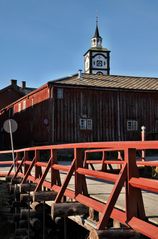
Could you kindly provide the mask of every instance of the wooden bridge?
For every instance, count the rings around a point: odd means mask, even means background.
[[[89,238],[107,238],[108,233],[110,233],[110,222],[112,219],[114,223],[119,222],[121,230],[127,233],[135,232],[153,239],[158,239],[158,180],[144,177],[141,172],[145,167],[154,168],[158,167],[158,160],[150,161],[139,156],[138,152],[147,151],[151,152],[158,150],[158,141],[143,141],[145,142],[134,141],[130,142],[109,142],[83,143],[59,145],[43,146],[14,150],[15,158],[14,163],[1,161],[0,165],[3,166],[0,173],[1,176],[11,179],[12,185],[16,180],[20,180],[18,186],[21,190],[29,184],[32,191],[30,194],[34,201],[51,201],[51,215],[53,219],[58,213],[56,208],[60,208],[63,214],[70,217],[75,220],[80,224],[90,230]],[[69,161],[65,152],[63,161],[59,160],[59,155],[63,154],[63,150],[67,153],[70,149],[73,156],[73,160]],[[8,154],[13,152],[9,151],[0,151],[1,158]],[[103,154],[101,159],[94,159],[93,155],[97,153]],[[11,164],[9,170],[5,171],[4,163],[8,168],[8,164]],[[79,204],[84,206],[79,208]],[[80,217],[84,214],[84,217]]]

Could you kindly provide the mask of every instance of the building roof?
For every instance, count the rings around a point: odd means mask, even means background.
[[[78,75],[75,75],[61,79],[50,82],[48,83],[54,83],[59,85],[62,84],[66,85],[90,87],[109,88],[118,89],[137,90],[147,90],[158,91],[158,78],[148,77],[142,77],[128,76],[108,75],[107,75],[87,74],[83,73],[80,78]]]
[[[17,81],[15,80],[11,80],[11,84],[4,88],[0,89],[0,95],[3,91],[4,92],[11,88],[16,91],[20,94],[22,95],[20,96],[23,96],[33,91],[34,90],[36,89],[31,87],[26,87],[26,84],[25,87],[19,86],[17,85]],[[26,83],[24,80],[23,83]]]
[[[93,51],[94,53],[94,51],[99,52],[111,52],[106,48],[101,47],[103,48],[94,47],[90,47],[92,48],[88,49],[84,55],[85,56],[89,51]]]
[[[70,76],[47,82],[47,83],[33,91],[28,94],[27,95],[27,97],[38,92],[49,85],[55,85],[63,87],[64,84],[64,86],[77,87],[91,87],[103,89],[128,90],[150,91],[158,91],[158,78],[150,77],[143,77],[127,76],[109,75],[105,76],[107,75],[88,74],[82,73],[80,78],[78,74],[77,74]],[[8,108],[12,106],[19,101],[25,98],[26,96],[26,95],[21,98],[13,102],[9,105],[6,107]]]
[[[26,82],[24,81],[22,81],[22,85],[20,86],[17,85],[17,80],[12,79],[10,85],[2,89],[0,89],[0,109],[1,109],[21,98],[33,91],[36,89],[34,88],[26,87]]]

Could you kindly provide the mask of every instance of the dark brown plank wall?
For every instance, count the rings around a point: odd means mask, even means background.
[[[64,95],[63,99],[56,99],[56,104],[55,108],[56,116],[55,124],[56,130],[55,128],[56,134],[56,142],[75,142],[92,141],[113,140],[116,134],[115,129],[115,120],[116,114],[115,110],[116,100],[114,96],[111,92],[100,91],[84,89],[70,88],[64,88]],[[81,130],[79,122],[80,122],[80,118],[87,118],[92,119],[93,123],[93,130]]]
[[[145,124],[148,134],[155,131],[156,118],[158,121],[158,97],[156,92],[134,92],[130,91],[108,90],[103,90],[83,88],[69,88],[63,87],[64,91],[63,99],[56,99],[56,104],[55,108],[56,116],[55,123],[56,130],[55,142],[72,142],[95,141],[102,141],[125,140],[141,140],[141,126]],[[93,123],[93,130],[81,130],[79,124],[80,118],[88,118],[92,119]],[[138,120],[138,131],[127,131],[127,120]]]

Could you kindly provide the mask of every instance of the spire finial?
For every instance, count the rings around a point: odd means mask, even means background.
[[[99,33],[98,20],[98,16],[96,16],[96,27],[94,37],[99,38],[100,37]]]
[[[98,16],[96,16],[96,25],[98,28]]]

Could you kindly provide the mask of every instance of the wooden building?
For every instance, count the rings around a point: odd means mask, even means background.
[[[33,90],[35,89],[27,87],[26,86],[26,82],[24,81],[23,80],[21,86],[18,86],[17,84],[17,80],[13,79],[12,80],[10,85],[0,90],[0,109],[1,109],[15,101],[20,98],[27,94]]]
[[[140,133],[142,125],[146,126],[147,132],[154,135],[158,133],[158,78],[135,77],[89,74],[77,74],[72,76],[49,82],[38,89],[32,92],[0,111],[1,129],[4,122],[9,116],[17,121],[18,125],[18,129],[15,135],[14,139],[16,147],[36,145],[94,141],[106,141],[129,140],[140,140]],[[5,132],[1,131],[5,140],[7,136]]]
[[[14,136],[14,142],[16,147],[23,147],[35,145],[54,144],[76,142],[101,141],[140,140],[141,126],[145,126],[148,134],[148,139],[156,139],[158,132],[158,78],[140,77],[124,76],[110,75],[110,51],[106,48],[102,48],[102,39],[100,35],[97,21],[95,33],[91,41],[91,48],[84,54],[84,72],[57,80],[51,81],[0,110],[0,115],[1,137],[2,145],[7,147],[8,137],[3,128],[4,121],[10,117],[15,119],[18,124],[18,129]]]

